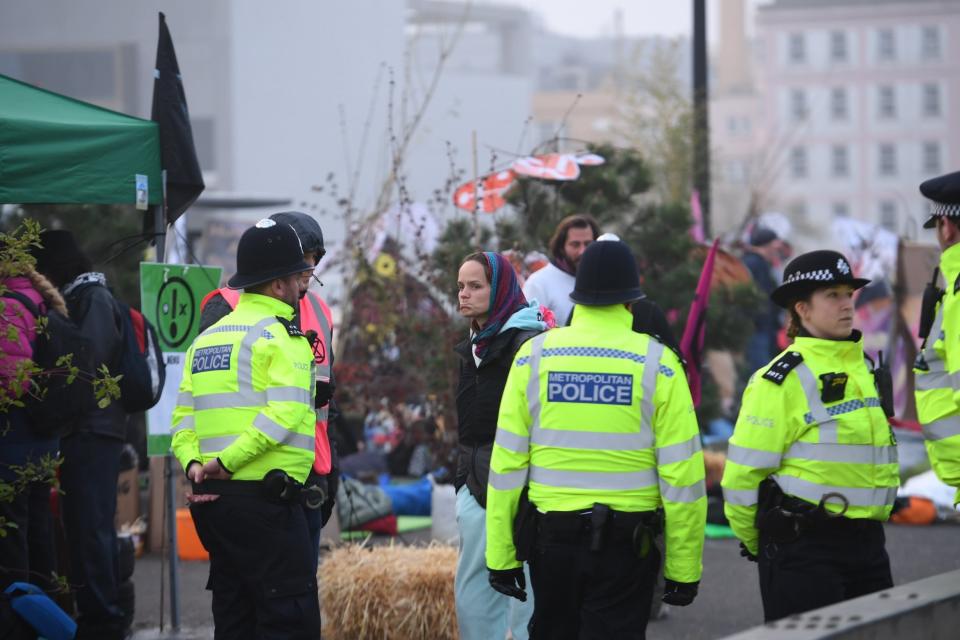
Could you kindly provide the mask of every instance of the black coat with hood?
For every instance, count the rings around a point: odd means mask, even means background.
[[[459,380],[456,397],[459,445],[457,467],[454,484],[457,491],[465,484],[479,504],[485,508],[486,500],[486,490],[501,398],[514,357],[522,344],[541,331],[512,328],[500,333],[492,339],[478,367],[472,351],[473,346],[469,338],[457,344],[454,350],[460,358]]]

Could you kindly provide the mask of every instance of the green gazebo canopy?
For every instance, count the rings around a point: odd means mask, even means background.
[[[0,75],[0,203],[136,204],[137,198],[137,176],[145,176],[147,202],[152,205],[162,203],[161,165],[158,126],[153,122],[112,111],[58,94]]]

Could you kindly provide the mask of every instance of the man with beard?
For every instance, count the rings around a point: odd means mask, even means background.
[[[553,311],[558,326],[565,326],[569,324],[574,305],[568,296],[574,289],[576,272],[583,252],[599,236],[599,227],[595,219],[587,214],[576,214],[564,218],[559,224],[549,242],[550,264],[531,275],[527,280],[523,288],[523,293],[527,300],[534,300]]]

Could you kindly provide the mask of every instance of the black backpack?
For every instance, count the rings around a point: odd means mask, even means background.
[[[121,317],[121,331],[122,349],[117,374],[122,374],[119,384],[121,393],[120,402],[126,412],[131,413],[143,412],[155,406],[159,400],[165,383],[165,363],[155,329],[147,320],[140,311],[115,298]]]
[[[31,378],[32,387],[30,394],[22,398],[34,432],[38,437],[51,437],[66,434],[80,423],[95,406],[94,394],[90,379],[94,372],[90,344],[77,325],[64,315],[49,307],[42,313],[28,296],[8,290],[2,296],[17,300],[36,318],[45,318],[45,328],[38,329],[33,349],[32,359],[44,372]],[[72,381],[68,380],[68,371],[59,360],[72,354],[71,363],[79,368],[81,374]]]

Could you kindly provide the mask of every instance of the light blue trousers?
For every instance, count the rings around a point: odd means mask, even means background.
[[[461,640],[503,640],[509,627],[513,640],[528,640],[527,626],[533,612],[533,596],[528,567],[524,565],[527,599],[524,603],[514,598],[500,594],[489,585],[485,557],[486,536],[485,525],[486,512],[464,485],[457,493],[456,512],[459,531],[459,554],[455,580],[455,597],[457,618]]]

